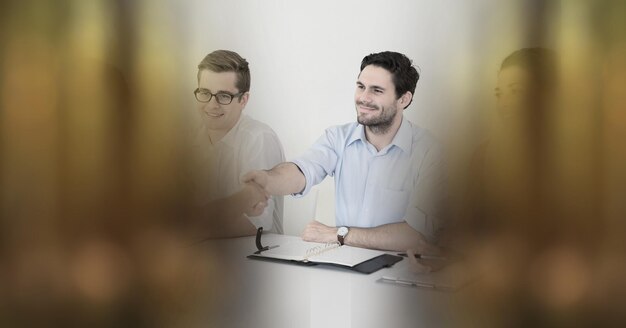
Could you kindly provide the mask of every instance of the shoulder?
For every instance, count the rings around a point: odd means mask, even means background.
[[[426,153],[430,153],[434,152],[439,155],[442,151],[442,145],[438,139],[428,130],[413,123],[408,121],[411,125],[412,139],[412,149],[420,154],[425,155]]]
[[[242,115],[240,120],[238,129],[238,133],[240,137],[248,141],[253,141],[260,138],[267,139],[272,139],[279,140],[274,130],[268,125],[262,122],[252,118],[246,115]]]
[[[284,155],[283,146],[274,130],[268,125],[262,122],[243,114],[238,126],[237,137],[240,151],[249,155],[262,153],[266,156],[277,156],[283,159]]]
[[[326,134],[334,137],[338,139],[346,139],[350,137],[358,128],[359,124],[355,122],[350,122],[352,123],[348,123],[340,125],[335,125],[327,128],[325,131]]]

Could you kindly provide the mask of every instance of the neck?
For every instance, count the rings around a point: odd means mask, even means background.
[[[379,151],[381,150],[390,144],[397,133],[399,129],[402,122],[402,115],[397,115],[396,119],[392,123],[391,125],[386,128],[382,128],[377,126],[371,127],[369,126],[365,126],[365,131],[366,139]]]
[[[207,128],[207,133],[211,144],[214,144],[220,141],[227,133],[227,131],[223,130],[216,130]]]

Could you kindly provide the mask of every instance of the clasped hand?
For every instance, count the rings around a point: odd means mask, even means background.
[[[266,207],[267,207],[270,196],[260,185],[252,181],[245,183],[241,191],[243,195],[244,202],[243,203],[244,211],[247,215],[252,217],[261,215]]]

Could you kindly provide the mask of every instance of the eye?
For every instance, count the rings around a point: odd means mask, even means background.
[[[378,94],[382,94],[384,92],[380,89],[375,89],[374,92]]]
[[[229,101],[232,97],[232,95],[224,93],[221,93],[216,95],[219,100],[222,101]]]
[[[364,86],[360,84],[357,84],[357,89],[362,90],[364,89]]]

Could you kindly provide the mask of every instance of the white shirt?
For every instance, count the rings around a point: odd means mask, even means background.
[[[321,182],[327,175],[334,176],[336,193],[336,225],[341,226],[370,228],[392,223],[407,222],[411,227],[420,232],[429,240],[435,241],[442,226],[440,211],[444,194],[445,179],[442,152],[437,142],[427,131],[416,126],[404,118],[390,145],[379,151],[366,140],[364,126],[357,122],[329,128],[306,153],[293,161],[302,171],[306,180],[306,186],[302,194],[306,194],[312,186]]]
[[[275,132],[267,125],[242,114],[235,126],[219,141],[211,146],[205,126],[199,133],[197,144],[201,158],[199,172],[198,197],[197,201],[200,205],[205,204],[214,200],[227,197],[241,190],[243,186],[240,179],[244,174],[252,170],[269,169],[284,161],[284,154],[282,146]],[[283,209],[283,197],[273,197],[268,201],[268,205],[260,216],[249,217],[250,222],[257,228],[262,226],[264,230],[277,233],[283,233],[282,215]]]

